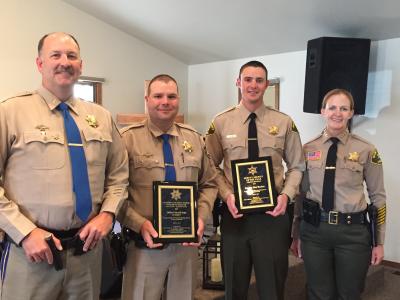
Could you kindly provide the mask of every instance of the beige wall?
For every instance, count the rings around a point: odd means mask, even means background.
[[[1,68],[0,77],[0,100],[22,91],[32,90],[40,86],[40,77],[35,65],[37,43],[41,36],[48,32],[61,31],[72,33],[79,40],[83,62],[83,76],[102,77],[106,79],[103,89],[103,105],[112,112],[114,116],[119,112],[144,112],[143,83],[145,79],[150,79],[158,73],[168,73],[175,77],[180,85],[181,95],[181,111],[187,115],[187,80],[188,66],[174,58],[147,44],[126,34],[95,18],[59,0],[37,0],[33,1],[17,0],[0,0],[0,33],[1,37],[0,64]]]

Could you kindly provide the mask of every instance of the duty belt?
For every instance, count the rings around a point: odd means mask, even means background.
[[[51,233],[52,235],[60,240],[63,250],[73,249],[74,247],[76,255],[79,255],[84,254],[83,249],[84,242],[80,240],[79,236],[77,234],[81,228],[77,228],[64,231],[65,230],[56,230],[44,228],[43,229]]]
[[[366,218],[366,211],[364,211],[353,213],[343,213],[335,211],[331,211],[327,212],[321,210],[320,221],[326,223],[335,225],[340,224],[352,225],[353,224],[367,224],[368,222]]]
[[[142,249],[157,250],[161,250],[166,248],[167,246],[168,248],[168,244],[164,244],[160,247],[155,248],[151,248],[147,247],[146,243],[141,235],[142,234],[137,233],[134,231],[126,227],[123,227],[122,231],[124,236],[127,237],[129,241],[134,241],[136,247]]]

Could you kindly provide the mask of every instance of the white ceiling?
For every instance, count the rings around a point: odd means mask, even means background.
[[[187,64],[195,64],[248,57],[259,56],[306,49],[307,40],[323,36],[359,37],[379,40],[400,37],[400,0],[232,0],[110,0],[61,0],[83,11],[173,56]]]

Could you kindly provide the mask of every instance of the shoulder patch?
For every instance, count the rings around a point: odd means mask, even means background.
[[[210,125],[210,126],[206,134],[206,135],[210,135],[214,134],[215,130],[215,126],[213,121]]]
[[[299,132],[294,122],[295,121],[292,121],[291,130],[294,132],[299,133]]]
[[[187,124],[181,123],[175,123],[178,127],[182,128],[187,129],[200,135],[200,133],[195,129],[191,126]]]
[[[371,162],[378,165],[382,165],[382,161],[378,152],[377,149],[374,149],[371,155]]]
[[[124,127],[123,128],[119,130],[122,135],[124,133],[131,129],[144,127],[144,123],[140,123],[142,122],[138,123],[137,123]]]

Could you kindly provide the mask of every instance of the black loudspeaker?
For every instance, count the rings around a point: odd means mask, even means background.
[[[355,104],[355,114],[365,114],[365,108],[366,95],[370,48],[371,40],[369,39],[323,37],[309,40],[307,46],[307,55],[304,100],[303,111],[311,113],[320,113],[322,101],[325,94],[332,89],[337,88],[342,88],[348,90],[353,96]]]

